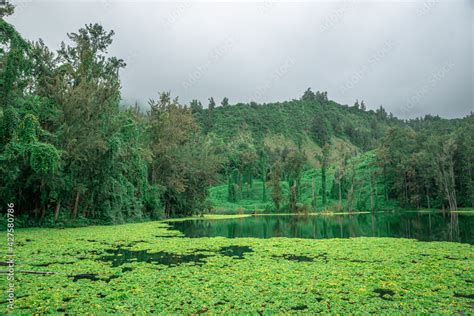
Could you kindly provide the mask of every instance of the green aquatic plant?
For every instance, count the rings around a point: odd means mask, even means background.
[[[446,242],[423,242],[407,239],[383,238],[363,238],[316,240],[280,238],[263,239],[251,238],[186,238],[162,221],[146,223],[62,229],[21,229],[16,231],[16,293],[15,310],[19,313],[126,313],[175,313],[179,314],[216,313],[379,313],[435,313],[439,314],[472,313],[472,283],[474,279],[474,254],[472,245]],[[26,272],[51,272],[55,274],[32,274]],[[0,282],[3,289],[6,279],[2,278]],[[5,301],[0,306],[6,308]]]

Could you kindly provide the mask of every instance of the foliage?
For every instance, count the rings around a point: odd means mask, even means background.
[[[378,153],[378,163],[382,170],[388,198],[397,198],[403,207],[411,207],[446,208],[454,211],[459,207],[473,207],[472,193],[468,193],[474,180],[473,157],[473,147],[470,143],[472,138],[473,116],[471,115],[456,124],[443,124],[448,122],[427,117],[425,121],[429,128],[421,125],[419,121],[412,122],[413,127],[395,128],[388,131]],[[437,128],[430,126],[435,124]]]
[[[461,119],[447,120],[430,116],[405,122],[388,115],[381,106],[377,111],[367,110],[364,102],[351,107],[341,106],[308,89],[301,100],[280,103],[257,105],[236,104],[213,108],[212,134],[222,139],[222,143],[232,142],[236,135],[248,135],[242,141],[248,145],[239,145],[237,150],[227,152],[227,158],[233,167],[242,171],[243,165],[236,157],[247,147],[255,147],[263,150],[270,166],[279,161],[283,162],[291,151],[301,151],[312,140],[322,147],[305,153],[307,161],[302,170],[309,172],[310,168],[321,168],[321,177],[310,179],[310,185],[316,188],[311,192],[312,200],[296,197],[299,193],[292,181],[286,208],[295,212],[297,203],[315,210],[321,205],[321,209],[376,210],[400,206],[406,208],[447,208],[455,211],[458,207],[473,207],[474,197],[471,189],[474,183],[471,138],[473,122],[472,115]],[[271,167],[259,172],[253,167],[253,178],[267,178],[271,175]],[[280,182],[290,182],[288,165],[283,164]],[[280,139],[293,141],[277,142],[270,147],[266,147],[267,139],[280,134]],[[274,177],[269,186],[277,188],[275,196],[279,208],[282,201]],[[238,209],[239,199],[232,198],[227,201],[233,203],[232,209]],[[223,209],[223,204],[211,198],[217,209]],[[245,202],[246,207],[259,202],[255,199],[252,203]],[[360,157],[350,162],[351,158],[363,153]],[[255,156],[252,160],[254,166],[258,164]],[[229,193],[236,188],[228,185]],[[333,174],[329,177],[328,170]]]
[[[208,211],[283,210],[292,212],[378,210],[396,207],[455,209],[474,206],[473,115],[460,119],[448,120],[432,116],[406,121],[399,120],[382,108],[370,111],[364,102],[355,101],[354,106],[341,105],[328,99],[327,92],[306,90],[301,99],[267,104],[230,104],[226,96],[219,105],[211,96],[206,110],[198,99],[185,106],[168,92],[160,93],[158,101],[150,100],[150,110],[144,114],[139,108],[120,105],[120,72],[126,65],[122,59],[107,54],[115,33],[97,24],[89,24],[68,35],[69,44],[63,43],[55,53],[42,42],[28,42],[2,17],[0,25],[0,176],[5,180],[0,183],[0,203],[15,203],[24,222],[32,225],[100,223],[119,223],[153,218],[187,216]]]
[[[159,222],[73,229],[29,229],[17,231],[17,270],[16,308],[26,313],[149,313],[196,314],[206,312],[213,314],[273,313],[379,313],[424,313],[449,314],[470,312],[471,281],[473,277],[473,256],[472,245],[446,242],[422,242],[406,239],[382,238],[361,238],[320,240],[277,238],[266,239],[248,238],[178,238],[180,233],[169,229],[167,224]],[[47,271],[58,273],[50,275],[22,274],[19,270]],[[223,250],[241,246],[246,252],[240,257]],[[118,248],[123,254],[119,261],[100,260],[112,256]],[[145,257],[155,254],[155,261],[146,262]],[[307,260],[299,262],[292,259],[299,257]],[[73,278],[80,274],[90,274],[80,278]],[[386,249],[398,249],[391,252]]]
[[[209,185],[216,181],[216,174],[220,167],[220,162],[217,156],[213,154],[212,144],[205,141],[189,109],[178,104],[177,99],[172,100],[169,93],[162,93],[158,102],[150,101],[151,109],[148,114],[150,125],[149,135],[153,157],[150,173],[152,184],[157,183],[163,187],[163,200],[165,207],[165,215],[170,216],[176,216],[177,211],[187,215],[191,214],[195,211],[206,209],[204,203],[206,198]]]
[[[70,45],[63,43],[57,52],[50,51],[43,42],[29,43],[18,34],[13,26],[1,19],[0,24],[0,104],[2,108],[0,116],[0,175],[4,180],[0,185],[0,203],[14,203],[18,209],[18,216],[27,220],[21,221],[26,225],[72,224],[115,223],[162,217],[163,206],[166,216],[190,214],[210,208],[206,201],[208,186],[214,182],[221,163],[212,142],[202,135],[190,111],[164,93],[160,95],[160,102],[153,105],[149,115],[145,115],[137,108],[120,107],[120,71],[125,65],[123,60],[108,55],[107,51],[113,40],[114,31],[106,31],[100,24],[88,24],[77,32],[68,34]]]

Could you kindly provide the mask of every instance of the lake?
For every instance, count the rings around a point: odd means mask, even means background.
[[[169,223],[173,229],[179,230],[187,237],[210,237],[221,236],[231,238],[247,237],[264,238],[278,237],[320,239],[360,237],[382,237],[411,238],[423,241],[441,241],[458,242],[474,244],[474,214],[410,212],[393,213],[389,212],[381,213],[323,216],[317,215],[260,215],[241,218],[214,220],[191,220]]]

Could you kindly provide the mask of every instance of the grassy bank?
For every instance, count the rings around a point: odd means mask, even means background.
[[[368,238],[313,240],[278,238],[267,239],[185,238],[161,221],[148,223],[61,229],[21,229],[16,231],[16,311],[23,313],[104,313],[150,313],[157,312],[186,314],[207,313],[289,313],[346,313],[350,312],[369,313],[441,313],[472,312],[472,283],[474,279],[474,254],[472,245],[446,242],[419,242],[414,240],[385,238]],[[27,274],[19,271],[55,272],[50,275]],[[1,287],[5,288],[6,279],[1,277]],[[1,309],[7,308],[2,298]]]

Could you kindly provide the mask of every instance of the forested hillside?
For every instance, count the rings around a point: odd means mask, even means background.
[[[472,114],[462,119],[445,119],[432,115],[405,121],[388,114],[381,105],[376,111],[368,110],[363,102],[356,101],[353,106],[341,105],[328,99],[326,91],[313,93],[309,88],[299,100],[261,105],[255,103],[230,105],[225,98],[218,107],[212,97],[206,110],[197,100],[190,103],[193,113],[208,134],[220,139],[230,158],[223,174],[227,175],[227,191],[223,185],[211,189],[211,199],[219,211],[263,209],[305,210],[371,210],[395,207],[453,209],[460,207],[472,207],[474,200],[473,173],[474,145],[473,141],[474,127]],[[280,179],[279,185],[271,179],[276,173]],[[253,179],[257,179],[257,188],[253,187]]]
[[[298,145],[302,143],[305,135],[309,136],[312,140],[320,146],[324,146],[332,137],[339,137],[348,141],[362,149],[369,149],[375,147],[388,128],[403,125],[401,121],[386,112],[382,106],[375,111],[371,110],[367,111],[364,101],[359,104],[358,100],[353,106],[343,106],[333,101],[329,100],[326,92],[319,92],[313,93],[309,88],[299,100],[268,104],[259,104],[255,103],[230,105],[227,100],[223,100],[220,107],[216,107],[215,101],[211,98],[207,109],[203,110],[199,101],[194,101],[190,104],[194,114],[200,121],[205,132],[213,132],[227,140],[233,137],[241,131],[250,131],[255,140],[259,141],[269,135],[282,135],[293,140]]]
[[[433,116],[404,122],[387,113],[381,105],[376,111],[368,110],[363,101],[346,107],[328,99],[327,93],[306,90],[300,99],[272,104],[230,104],[226,97],[218,106],[211,97],[206,110],[197,99],[186,106],[168,92],[162,94],[145,109],[121,104],[120,72],[127,62],[106,53],[114,34],[93,23],[68,36],[69,41],[56,50],[49,49],[42,41],[32,42],[25,40],[12,25],[0,19],[0,204],[15,203],[19,222],[25,225],[54,225],[122,222],[185,215],[215,210],[264,209],[268,211],[375,210],[388,207],[456,209],[460,207],[472,207],[474,203],[474,118],[472,114],[462,119],[448,120]]]

